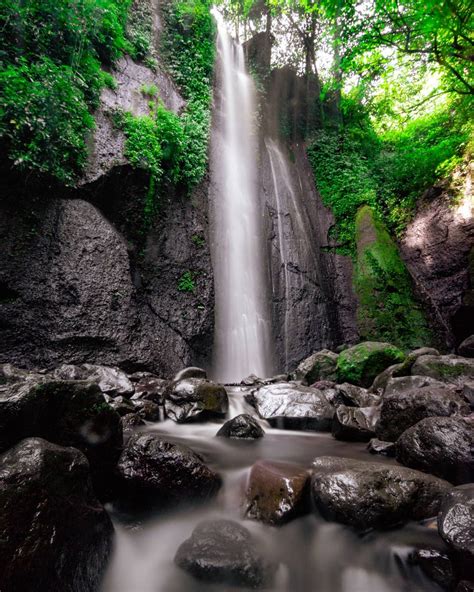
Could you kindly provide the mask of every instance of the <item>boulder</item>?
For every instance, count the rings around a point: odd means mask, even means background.
[[[131,381],[125,373],[118,368],[114,367],[109,367],[91,364],[76,365],[68,364],[64,364],[55,370],[53,374],[54,378],[61,380],[86,380],[97,384],[102,392],[111,396],[119,396],[130,397],[134,392],[134,387]]]
[[[337,367],[338,354],[326,349],[314,353],[299,364],[294,374],[295,380],[301,380],[305,385],[310,385],[316,381],[325,380],[335,381],[337,378]]]
[[[379,342],[364,342],[343,351],[339,356],[337,362],[337,376],[339,382],[347,382],[365,387],[370,387],[377,375],[381,373],[386,368],[394,364],[404,362],[405,356],[401,350],[391,344]]]
[[[209,416],[224,416],[228,410],[228,398],[226,390],[223,386],[201,378],[186,378],[181,380],[175,381],[166,389],[164,399],[165,415],[174,421],[180,423],[197,419],[204,419]]]
[[[474,481],[474,425],[461,419],[452,417],[430,417],[422,420],[402,434],[396,443],[396,458],[400,463],[409,467],[431,473],[456,484],[468,483]]]
[[[135,412],[135,406],[131,400],[122,396],[118,396],[114,398],[107,395],[104,395],[106,401],[121,417],[127,414]]]
[[[151,433],[138,433],[131,436],[120,457],[117,468],[119,485],[126,501],[155,506],[163,504],[191,503],[206,500],[213,497],[221,487],[221,479],[218,474],[205,465],[201,457],[186,446],[169,442],[161,439],[159,435]]]
[[[467,415],[470,411],[469,407],[462,397],[449,386],[423,377],[404,377],[390,380],[382,398],[380,419],[376,427],[377,437],[383,440],[394,441],[406,430],[425,418],[436,416]]]
[[[135,430],[135,429],[146,425],[144,420],[139,414],[135,413],[128,413],[122,417],[122,423],[124,435],[128,435]]]
[[[348,383],[344,383],[337,385],[337,389],[344,405],[352,407],[368,407],[379,404],[381,399],[379,395],[371,392],[361,387]]]
[[[250,375],[243,379],[242,380],[240,384],[244,386],[255,386],[260,385],[264,383],[264,380],[254,374],[250,374]]]
[[[153,375],[141,377],[135,384],[135,392],[131,400],[148,400],[159,405],[163,404],[165,390],[169,385],[169,381],[157,377]]]
[[[5,450],[23,438],[37,436],[63,446],[72,446],[82,451],[88,457],[93,475],[101,478],[115,463],[119,455],[122,444],[122,429],[120,417],[106,402],[98,386],[90,382],[49,380],[44,382],[26,381],[17,383],[0,392],[0,450]]]
[[[335,408],[329,403],[323,392],[312,388],[290,383],[280,383],[275,385],[263,386],[253,393],[252,398],[253,403],[260,417],[268,421],[272,426],[287,429],[330,430]]]
[[[384,391],[390,379],[396,376],[402,376],[411,374],[409,369],[406,373],[401,372],[403,367],[404,367],[404,363],[394,364],[395,365],[390,366],[381,372],[374,380],[370,388],[370,391],[379,395],[383,394]]]
[[[254,417],[248,414],[241,414],[224,423],[215,436],[233,439],[238,439],[253,440],[261,438],[266,434]]]
[[[113,528],[110,518],[93,493],[87,459],[81,452],[73,448],[63,448],[39,438],[30,438],[24,440],[0,456],[0,585],[2,592],[12,592],[32,590],[59,592],[94,592],[99,588],[101,577],[112,550]]]
[[[368,451],[372,454],[377,454],[384,455],[390,457],[395,457],[396,453],[396,447],[395,443],[383,441],[376,438],[372,438],[369,442],[367,446]]]
[[[458,356],[452,354],[442,356],[426,355],[418,358],[412,367],[411,371],[412,375],[427,376],[441,381],[457,383],[461,379],[474,378],[474,359]]]
[[[310,474],[306,468],[292,463],[269,461],[258,461],[252,467],[249,474],[245,499],[245,516],[272,525],[280,525],[308,512],[310,508],[310,498],[309,494]]]
[[[48,378],[44,374],[29,371],[18,368],[8,363],[0,364],[0,386],[10,384],[27,380],[34,380],[39,383],[41,380],[45,380]]]
[[[462,391],[462,395],[464,399],[469,405],[472,411],[473,409],[474,411],[474,380],[470,380],[472,381],[468,381],[464,382]]]
[[[452,487],[448,482],[405,467],[388,464],[333,457],[319,457],[313,463],[313,473],[311,485],[312,498],[316,509],[325,519],[342,523],[362,531],[372,528],[389,528],[413,520],[420,520],[434,516],[438,512],[443,494]]]
[[[272,563],[262,554],[260,545],[247,529],[235,522],[228,520],[215,520],[201,523],[194,530],[190,538],[179,547],[175,557],[175,562],[179,567],[198,579],[211,583],[219,583],[231,586],[241,586],[253,589],[271,585],[277,566]]]
[[[197,367],[188,367],[183,369],[176,374],[174,378],[174,382],[186,379],[192,378],[207,379],[207,373],[204,369]]]
[[[160,421],[162,414],[162,407],[155,403],[150,400],[145,399],[133,400],[134,406],[134,410],[142,417],[146,420],[152,422]]]
[[[472,335],[463,340],[458,349],[458,354],[463,357],[474,358],[474,335]]]
[[[414,550],[408,557],[409,563],[413,565],[419,566],[425,575],[441,587],[441,589],[448,592],[453,589],[455,582],[455,577],[452,563],[446,551],[428,548],[422,548]]]
[[[459,579],[471,580],[473,576],[474,554],[474,483],[457,486],[447,492],[443,498],[438,517],[438,527],[439,533],[451,551]]]
[[[375,434],[375,427],[380,415],[380,408],[376,406],[370,407],[349,407],[342,405],[336,408],[332,424],[332,435],[339,440],[368,442]]]

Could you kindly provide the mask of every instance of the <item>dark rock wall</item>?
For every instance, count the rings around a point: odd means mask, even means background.
[[[454,200],[447,191],[433,189],[427,193],[421,202],[415,217],[408,227],[401,243],[401,253],[413,278],[418,296],[430,312],[430,317],[442,345],[448,348],[456,347],[466,337],[474,333],[474,213],[472,204],[471,175],[467,174],[464,197],[461,202]]]
[[[27,367],[38,366],[51,367],[63,362],[70,363],[90,362],[119,365],[130,370],[146,368],[166,376],[193,362],[206,363],[212,339],[213,325],[212,313],[213,301],[212,274],[206,236],[206,218],[199,206],[200,195],[197,191],[194,200],[177,198],[163,205],[157,224],[148,234],[144,248],[138,254],[134,244],[112,224],[97,207],[82,199],[44,199],[33,206],[9,202],[0,206],[0,238],[4,254],[0,261],[0,361]],[[178,283],[183,273],[189,270],[195,271],[195,293],[179,292]],[[192,236],[200,236],[204,242],[198,246],[193,241]]]
[[[351,284],[352,270],[350,259],[333,253],[328,247],[327,238],[329,229],[334,223],[331,213],[324,207],[315,189],[312,172],[306,157],[304,144],[293,144],[289,150],[282,142],[267,137],[263,142],[261,153],[260,172],[260,195],[264,205],[270,279],[272,296],[273,326],[278,368],[282,370],[292,370],[299,361],[318,349],[331,348],[345,342],[354,342],[357,338],[355,319],[356,304]]]

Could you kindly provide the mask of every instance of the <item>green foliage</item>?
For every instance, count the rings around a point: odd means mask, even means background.
[[[73,70],[67,66],[59,66],[45,57],[31,65],[20,59],[15,66],[9,65],[0,74],[0,84],[2,91],[0,117],[0,136],[7,144],[9,157],[18,169],[28,169],[50,174],[66,184],[72,181],[86,160],[87,153],[83,131],[93,128],[93,119],[88,110],[82,89],[76,84]]]
[[[182,118],[184,129],[184,147],[186,158],[183,164],[183,177],[190,188],[199,183],[205,174],[207,166],[207,152],[210,129],[210,112],[214,51],[215,26],[210,12],[211,4],[210,0],[175,0],[164,7],[166,30],[163,41],[163,54],[166,60],[168,69],[182,90],[184,96],[188,103]]]
[[[177,286],[178,291],[183,292],[194,293],[196,288],[193,272],[187,271],[183,273],[178,282],[178,288]]]
[[[401,232],[412,216],[417,200],[424,191],[439,179],[449,174],[459,161],[469,136],[470,126],[463,123],[463,117],[458,117],[450,104],[424,117],[420,117],[384,133],[377,134],[367,112],[361,106],[359,102],[343,97],[341,104],[342,126],[328,124],[316,133],[308,148],[308,155],[313,168],[318,188],[326,205],[330,206],[335,215],[337,232],[336,240],[342,253],[355,253],[355,216],[359,206],[368,205],[372,206],[395,234]]]
[[[101,70],[101,63],[111,65],[127,47],[124,30],[129,0],[12,0],[4,0],[0,5],[0,29],[3,35],[0,50],[1,81],[0,108],[0,137],[7,149],[8,156],[15,166],[47,174],[64,183],[72,183],[86,160],[87,152],[83,133],[93,128],[93,121],[88,112],[97,106],[101,89],[104,85],[113,86],[112,77]]]
[[[128,17],[126,29],[126,36],[129,43],[127,49],[131,56],[137,60],[147,60],[155,58],[152,46],[153,17],[152,12],[152,3],[148,0],[134,0],[131,6]]]
[[[356,217],[356,229],[358,249],[355,270],[354,286],[358,297],[358,328],[362,339],[388,341],[406,349],[413,349],[430,343],[431,337],[424,314],[413,296],[411,280],[395,244],[382,224],[374,218],[371,209],[366,206],[359,210]]]
[[[206,242],[204,237],[200,234],[194,234],[191,238],[192,241],[196,247],[201,248],[205,245]]]

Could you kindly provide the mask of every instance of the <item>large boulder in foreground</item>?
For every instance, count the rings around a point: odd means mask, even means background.
[[[287,429],[326,430],[330,429],[335,408],[328,401],[323,391],[290,383],[279,383],[259,388],[252,396],[252,402],[260,417],[266,420],[274,427]]]
[[[457,383],[460,379],[474,378],[474,359],[453,355],[438,356],[428,355],[419,357],[414,364],[411,370],[412,375],[427,376],[441,381]]]
[[[359,408],[342,405],[337,407],[333,420],[332,427],[332,434],[336,439],[346,441],[357,441],[368,442],[375,434],[375,426],[380,416],[380,408],[377,406]]]
[[[438,529],[441,536],[452,552],[459,579],[474,580],[474,484],[471,483],[452,488],[443,498],[438,519]]]
[[[391,365],[403,362],[406,359],[404,353],[396,347],[388,343],[378,342],[364,342],[343,351],[339,356],[337,362],[337,374],[339,382],[347,382],[368,388],[371,386],[374,380],[380,373]]]
[[[215,520],[201,523],[194,530],[190,538],[179,547],[175,557],[175,563],[181,568],[196,578],[211,583],[218,583],[254,589],[271,585],[277,566],[269,561],[261,551],[260,546],[248,530],[239,524],[229,520]]]
[[[221,485],[221,479],[218,474],[205,465],[201,457],[186,446],[169,442],[161,439],[159,435],[151,433],[136,433],[130,437],[120,457],[117,468],[119,484],[121,495],[127,503],[155,506],[165,504],[191,503],[205,500],[214,497]]]
[[[0,587],[3,592],[15,592],[31,590],[58,592],[96,592],[112,548],[113,527],[110,518],[93,493],[87,459],[81,452],[73,448],[63,448],[38,438],[30,438],[22,441],[16,446],[0,456]]]
[[[322,516],[328,520],[339,522],[362,531],[373,528],[389,528],[413,520],[420,520],[435,516],[438,512],[443,494],[452,487],[448,482],[418,471],[395,465],[333,457],[319,457],[313,463],[313,473],[311,485],[312,498],[316,508]]]
[[[253,440],[261,438],[266,434],[255,418],[248,414],[241,414],[224,423],[215,436],[219,437],[243,440]]]
[[[245,503],[245,516],[272,525],[281,525],[309,511],[310,507],[309,487],[310,483],[310,474],[307,468],[290,463],[273,461],[258,461],[251,468],[248,480]]]
[[[394,441],[406,430],[425,418],[439,416],[445,417],[453,415],[467,415],[470,411],[469,406],[462,397],[449,386],[426,377],[415,376],[390,379],[382,399],[380,419],[376,427],[377,437],[383,440]]]
[[[449,417],[430,417],[422,420],[402,434],[396,443],[396,459],[402,464],[409,467],[431,473],[456,484],[474,482],[474,424],[459,418]]]
[[[317,381],[324,380],[335,381],[337,378],[337,367],[338,354],[326,349],[314,353],[299,364],[294,374],[295,380],[301,380],[305,385],[310,385]]]
[[[50,380],[39,382],[27,380],[12,385],[0,391],[0,450],[4,450],[23,438],[37,436],[59,445],[76,447],[84,453],[89,461],[93,475],[101,479],[105,471],[110,470],[119,456],[123,440],[120,417],[105,401],[104,396],[96,384],[87,382]]]
[[[174,421],[178,423],[199,419],[205,419],[210,416],[224,416],[228,410],[228,398],[226,390],[223,386],[212,382],[202,378],[185,378],[174,382],[166,389],[164,396],[164,404],[166,416]]]

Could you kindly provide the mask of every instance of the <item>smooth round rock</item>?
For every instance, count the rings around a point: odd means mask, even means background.
[[[164,403],[165,413],[167,417],[178,423],[205,419],[209,416],[224,416],[228,410],[228,398],[226,390],[223,386],[201,378],[185,378],[174,382],[166,389],[164,396]]]
[[[277,566],[271,562],[262,554],[260,545],[252,536],[249,531],[238,523],[228,520],[215,520],[201,523],[194,530],[190,538],[179,547],[174,560],[177,565],[197,579],[212,583],[219,583],[231,586],[241,586],[254,589],[268,586],[272,583]]]
[[[248,414],[241,414],[224,423],[215,436],[224,438],[235,439],[254,440],[264,437],[265,433],[255,418]]]
[[[336,439],[346,441],[355,441],[368,442],[375,434],[375,426],[380,416],[380,408],[375,406],[359,408],[357,407],[349,407],[342,405],[337,408],[333,418],[332,429],[332,434]]]

